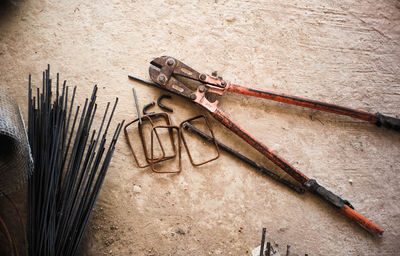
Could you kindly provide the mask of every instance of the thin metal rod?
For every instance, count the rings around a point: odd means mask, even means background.
[[[300,187],[295,185],[284,179],[283,179],[278,175],[269,170],[257,163],[245,156],[233,149],[218,141],[215,142],[217,143],[219,148],[241,160],[250,166],[260,171],[264,174],[281,183],[284,185],[302,195],[305,191],[304,189]],[[209,142],[213,142],[213,138],[200,130],[188,122],[183,123],[183,128],[187,130],[196,134]]]
[[[132,88],[134,97],[135,103],[137,114],[139,121],[140,124],[142,124],[142,120],[139,106],[136,92],[135,88]]]
[[[155,87],[160,88],[157,84],[146,81],[131,75],[128,75],[128,79],[129,78],[135,81],[148,85]]]

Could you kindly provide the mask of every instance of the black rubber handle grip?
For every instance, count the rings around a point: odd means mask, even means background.
[[[377,126],[381,126],[398,131],[400,131],[400,119],[396,118],[395,118],[378,113],[376,113],[377,122],[376,124]]]
[[[342,208],[345,204],[349,206],[350,208],[354,209],[352,205],[346,200],[343,199],[337,195],[323,187],[324,186],[319,185],[315,179],[309,179],[308,181],[304,183],[304,186],[308,188],[310,190],[309,191],[313,192],[328,202],[335,206],[339,208]]]

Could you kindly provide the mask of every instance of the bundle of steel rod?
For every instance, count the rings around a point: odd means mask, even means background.
[[[37,87],[36,96],[32,95],[31,76],[29,76],[28,123],[28,135],[34,161],[34,173],[29,177],[28,200],[28,223],[27,234],[29,255],[74,255],[78,248],[109,166],[123,122],[118,124],[111,140],[107,142],[107,134],[119,98],[117,98],[106,123],[107,114],[111,103],[108,103],[98,130],[92,129],[97,107],[96,100],[97,89],[95,85],[90,99],[86,99],[83,110],[78,105],[74,111],[75,86],[71,96],[65,80],[61,87],[58,73],[55,85],[56,89],[54,96],[52,89],[52,81],[50,77],[50,66],[43,74],[42,93]]]

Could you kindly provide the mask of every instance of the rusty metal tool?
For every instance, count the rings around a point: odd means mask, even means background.
[[[226,92],[230,92],[267,99],[290,104],[309,108],[351,117],[396,130],[400,130],[400,120],[392,117],[387,116],[377,113],[375,114],[322,102],[252,88],[228,82],[220,78],[214,77],[198,72],[175,58],[167,56],[162,56],[151,61],[149,72],[151,79],[156,83],[158,87],[167,91],[186,98],[209,111],[213,116],[217,120],[257,150],[313,193],[317,195],[332,205],[336,207],[349,218],[355,221],[371,232],[382,235],[384,231],[372,222],[354,210],[353,206],[347,201],[317,183],[316,179],[311,179],[286,161],[261,142],[246,131],[240,125],[236,123],[226,114],[218,108],[218,100],[212,101],[205,95],[222,95]],[[193,85],[181,82],[178,78],[184,78],[192,80],[201,84],[193,89]]]
[[[259,164],[250,159],[237,151],[220,142],[215,140],[219,148],[241,160],[247,164],[260,171],[264,174],[279,182],[300,194],[304,194],[305,190],[303,188],[296,185],[282,178],[278,175]],[[183,129],[187,130],[196,134],[205,140],[212,143],[215,139],[205,133],[194,126],[189,122],[183,122]]]

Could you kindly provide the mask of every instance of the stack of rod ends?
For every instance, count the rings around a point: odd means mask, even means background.
[[[266,249],[264,252],[264,248],[266,236],[266,228],[263,228],[262,233],[262,238],[260,248],[260,256],[265,256],[263,255],[270,256],[271,250],[271,245],[269,241],[267,243]]]
[[[262,235],[260,249],[260,256],[271,256],[271,252],[273,256],[276,252],[272,247],[270,242],[268,241],[266,245],[266,249],[265,247],[266,235],[266,228],[263,228],[262,231]],[[290,254],[290,245],[287,245],[286,252],[286,254],[284,255],[289,256]],[[305,256],[309,255],[307,254],[305,254]],[[263,249],[265,248],[265,250]]]

